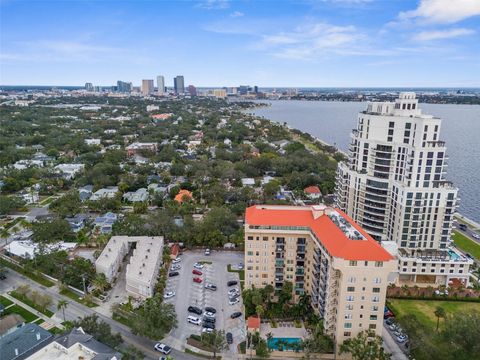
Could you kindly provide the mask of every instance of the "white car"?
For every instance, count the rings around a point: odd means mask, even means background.
[[[163,297],[164,299],[168,299],[174,297],[176,293],[173,291],[168,291],[170,292],[166,292]]]
[[[203,328],[202,331],[202,333],[212,333],[213,331],[213,329],[209,328]]]
[[[176,264],[181,262],[181,258],[178,258],[178,257],[171,262],[174,264]]]
[[[168,346],[166,344],[160,343],[156,343],[158,344],[155,344],[154,348],[158,351],[166,355],[170,354],[172,349]]]
[[[478,234],[472,234],[473,238],[478,239],[480,239],[480,235]]]
[[[205,311],[204,314],[205,317],[214,318],[215,318],[215,314],[211,312]]]
[[[196,262],[198,263],[196,263],[192,266],[197,269],[203,269],[204,265],[200,263]]]
[[[204,253],[204,255],[209,256],[211,252],[210,253],[210,249],[207,248]]]
[[[200,325],[201,323],[201,319],[197,317],[189,315],[187,318],[187,322],[195,325]]]
[[[234,299],[230,300],[229,301],[229,305],[234,305],[240,302],[239,298]]]
[[[175,265],[175,264],[171,266],[170,271],[176,271],[181,269],[181,266],[179,265]]]

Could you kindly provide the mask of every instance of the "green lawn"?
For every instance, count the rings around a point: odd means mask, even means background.
[[[230,264],[228,265],[227,266],[227,270],[228,272],[237,273],[239,274],[239,277],[241,281],[244,281],[245,277],[245,273],[244,270],[236,270],[232,269],[232,265]]]
[[[479,245],[474,241],[462,234],[456,231],[452,232],[452,239],[453,239],[456,246],[462,250],[469,253],[471,255],[477,259],[480,259],[480,245]]]
[[[1,304],[6,307],[14,303],[10,300],[0,295],[0,304]]]
[[[4,315],[12,314],[16,313],[22,316],[26,322],[31,322],[37,319],[38,317],[27,310],[20,306],[16,304],[12,306],[5,310]]]
[[[18,295],[15,291],[11,291],[10,295],[18,300],[42,313],[48,317],[49,317],[53,316],[53,312],[47,309],[43,309],[31,300],[28,298],[19,294]]]
[[[98,305],[97,304],[90,302],[84,301],[86,300],[82,298],[74,292],[69,289],[64,289],[60,291],[60,295],[61,294],[70,298],[73,300],[89,307],[95,307]]]
[[[44,321],[44,320],[39,318],[39,319],[33,322],[38,325],[39,325],[45,322]]]
[[[416,316],[418,320],[425,324],[433,330],[435,330],[437,319],[434,312],[437,307],[442,307],[449,316],[459,312],[470,312],[475,311],[480,312],[480,303],[455,301],[418,300],[394,299],[389,299],[388,302],[391,309],[399,320],[406,315],[412,314]]]

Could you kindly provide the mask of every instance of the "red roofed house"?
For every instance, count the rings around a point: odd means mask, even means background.
[[[397,271],[397,263],[394,257],[372,238],[357,224],[340,210],[322,205],[297,207],[293,206],[256,205],[247,208],[245,222],[245,288],[260,287],[271,284],[276,290],[281,288],[286,281],[292,282],[296,300],[303,293],[310,295],[312,308],[323,320],[326,333],[334,337],[338,344],[357,335],[362,330],[369,329],[381,336],[383,324],[383,312],[389,276]]]
[[[155,120],[166,120],[170,118],[173,114],[171,113],[162,113],[164,114],[159,114],[151,115],[151,118]]]
[[[310,186],[304,189],[304,193],[311,199],[319,199],[321,196],[321,192],[319,187],[317,186]]]
[[[261,321],[260,317],[256,316],[249,316],[247,320],[247,331],[253,333],[258,332],[260,331],[260,327]]]
[[[179,256],[180,252],[180,246],[176,243],[170,246],[170,257],[171,259],[175,259]]]

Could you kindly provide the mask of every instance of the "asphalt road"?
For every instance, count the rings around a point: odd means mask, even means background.
[[[7,279],[0,281],[0,293],[4,293],[12,290],[18,286],[24,284],[28,284],[32,290],[50,295],[53,299],[58,300],[62,299],[68,301],[69,304],[65,310],[65,316],[67,320],[75,320],[92,314],[96,314],[103,321],[107,323],[111,326],[113,332],[117,332],[121,334],[126,345],[132,345],[139,349],[146,355],[146,359],[158,359],[161,354],[153,349],[155,342],[143,337],[132,334],[129,328],[95,311],[95,308],[90,308],[76,302],[71,299],[59,294],[56,287],[47,288],[17,273],[8,268]],[[185,360],[200,359],[198,357],[175,350],[172,350],[171,356],[177,360]],[[61,311],[57,311],[56,307],[56,303],[49,309],[55,312],[59,319],[63,318]]]

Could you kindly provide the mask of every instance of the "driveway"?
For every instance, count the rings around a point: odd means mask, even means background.
[[[394,339],[384,323],[384,325],[382,331],[383,344],[386,351],[392,355],[391,359],[394,360],[408,360],[408,358],[403,351],[403,350],[398,343]]]
[[[242,252],[213,251],[210,256],[205,256],[203,251],[186,251],[182,256],[180,275],[172,278],[168,278],[166,291],[176,291],[176,296],[165,301],[175,304],[178,321],[178,327],[171,332],[169,338],[175,339],[178,344],[184,344],[187,338],[192,334],[200,335],[202,327],[187,323],[188,307],[193,306],[203,309],[207,306],[217,309],[216,318],[216,329],[232,333],[234,341],[228,352],[232,354],[236,353],[237,345],[245,339],[245,323],[244,316],[231,320],[230,315],[237,311],[244,313],[242,301],[234,306],[228,304],[227,285],[228,280],[239,280],[238,273],[231,273],[227,271],[227,265],[244,262]],[[201,277],[203,282],[200,284],[193,282],[193,278],[198,276],[192,274],[193,266],[195,262],[205,262]],[[217,287],[216,292],[204,288],[205,282],[214,283]]]

